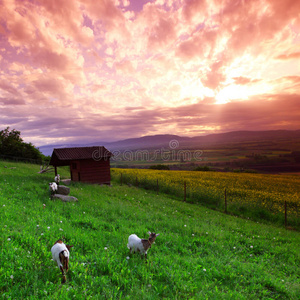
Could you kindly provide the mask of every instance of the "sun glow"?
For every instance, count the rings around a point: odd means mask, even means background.
[[[244,86],[236,85],[229,85],[222,89],[217,93],[215,97],[216,101],[216,104],[224,104],[229,102],[233,100],[246,100],[250,98],[248,97],[252,94],[248,87]]]
[[[196,80],[198,81],[193,81],[187,82],[183,84],[182,83],[180,84],[181,88],[181,92],[180,97],[181,99],[188,98],[198,98],[203,99],[206,97],[212,97],[214,96],[214,92],[209,88],[204,86],[203,85],[200,80]]]

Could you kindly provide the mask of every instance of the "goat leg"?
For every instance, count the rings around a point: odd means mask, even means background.
[[[61,283],[62,283],[62,284],[66,282],[66,275],[63,275]]]
[[[64,270],[62,266],[60,266],[60,269],[62,273],[62,279],[61,283],[65,283],[66,281],[66,276]]]

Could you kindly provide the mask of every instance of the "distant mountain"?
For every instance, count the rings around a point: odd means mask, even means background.
[[[78,147],[82,147],[89,146],[86,144],[53,144],[49,145],[45,145],[38,147],[37,147],[40,151],[41,152],[46,156],[50,156],[52,155],[53,149],[58,148],[65,148]]]
[[[160,147],[164,147],[169,148],[171,143],[174,141],[175,146],[178,147],[178,144],[179,146],[181,142],[186,142],[191,140],[191,138],[185,137],[181,137],[176,135],[172,135],[166,134],[167,135],[162,135],[144,136],[144,137],[128,139],[115,142],[109,143],[104,144],[105,147],[110,150],[118,150],[122,151],[126,150],[147,149],[151,149]]]
[[[205,149],[207,146],[211,146],[230,145],[232,148],[232,144],[243,143],[247,144],[252,143],[273,143],[274,145],[279,143],[284,145],[284,141],[288,141],[300,139],[300,130],[291,131],[289,130],[275,130],[273,131],[236,131],[224,133],[216,134],[212,134],[205,136],[201,136],[192,138],[192,143],[198,145],[196,146],[202,145]],[[289,144],[285,146],[289,149]]]
[[[69,144],[47,145],[39,147],[39,150],[45,155],[51,155],[54,148],[74,147],[95,146],[104,146],[111,151],[119,151],[143,149],[159,149],[163,148],[168,149],[199,149],[204,150],[210,147],[214,148],[221,147],[231,147],[235,146],[239,147],[243,145],[251,144],[264,145],[268,144],[271,147],[278,147],[278,146],[293,150],[299,150],[300,144],[300,130],[290,131],[292,130],[278,130],[274,131],[236,131],[224,133],[210,134],[205,136],[187,137],[181,137],[177,135],[173,135],[167,134],[163,135],[143,136],[145,137],[127,139],[114,142],[98,142],[83,144]],[[295,141],[295,145],[291,146],[291,141]]]

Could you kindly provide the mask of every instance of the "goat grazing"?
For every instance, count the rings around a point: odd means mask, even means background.
[[[148,250],[155,241],[156,238],[159,234],[148,232],[149,236],[149,238],[147,239],[141,239],[135,234],[131,234],[128,239],[128,243],[127,246],[130,251],[130,253],[135,252],[140,252],[142,256],[143,254],[145,255],[145,259],[147,259],[147,252]]]
[[[54,179],[54,181],[55,181],[58,186],[60,181],[60,176],[61,175],[57,174]]]
[[[54,195],[58,189],[58,187],[56,183],[55,182],[51,182],[50,184],[49,182],[49,188],[51,195]]]
[[[52,256],[54,261],[57,262],[58,266],[60,269],[62,273],[62,283],[65,283],[66,281],[66,272],[68,271],[69,267],[69,249],[74,246],[66,245],[61,241],[63,240],[57,240],[51,249]]]

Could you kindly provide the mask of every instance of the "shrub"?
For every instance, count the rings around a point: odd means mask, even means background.
[[[154,165],[149,167],[149,169],[160,170],[170,170],[169,166],[160,164],[156,165]]]
[[[195,168],[194,171],[211,171],[211,169],[207,166],[199,166]]]

